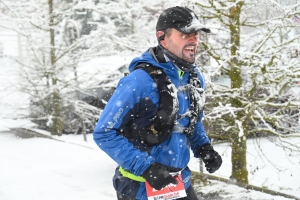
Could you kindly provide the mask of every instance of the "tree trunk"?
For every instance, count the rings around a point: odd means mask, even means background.
[[[246,121],[242,122],[240,126],[236,124],[236,120],[240,121],[245,114],[243,108],[242,111],[237,112],[236,118],[232,120],[232,125],[237,128],[232,132],[232,153],[231,157],[232,165],[232,173],[231,178],[239,182],[248,184],[248,175],[246,157],[246,151],[247,147],[246,142],[247,130]],[[240,47],[240,18],[241,8],[244,2],[237,2],[235,7],[230,8],[230,27],[231,45],[232,43],[231,50],[231,54],[232,58],[230,64],[231,70],[230,68],[229,74],[231,81],[232,89],[240,89],[242,86],[241,65],[238,59],[238,50]],[[242,104],[236,97],[232,97],[230,101],[232,106],[238,108],[242,108]]]
[[[55,32],[53,26],[54,19],[53,12],[53,0],[48,0],[49,10],[49,15],[50,19],[49,23],[50,31],[50,67],[52,72],[50,78],[51,76],[51,80],[50,80],[52,84],[50,85],[52,93],[50,100],[51,101],[50,105],[52,106],[51,113],[52,117],[52,121],[50,124],[50,129],[51,135],[61,135],[62,133],[62,123],[60,111],[60,97],[59,92],[57,86],[56,70],[55,63],[56,59],[55,52]]]

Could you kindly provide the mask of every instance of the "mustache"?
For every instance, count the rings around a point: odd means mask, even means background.
[[[186,44],[184,47],[184,48],[192,46],[195,47],[197,46],[194,44]]]

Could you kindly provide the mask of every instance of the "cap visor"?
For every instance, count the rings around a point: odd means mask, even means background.
[[[198,30],[201,31],[208,33],[211,33],[211,30],[206,28],[202,28]]]

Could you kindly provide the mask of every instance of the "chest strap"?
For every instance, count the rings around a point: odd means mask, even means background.
[[[200,114],[201,114],[204,108],[205,97],[204,90],[201,86],[200,81],[198,78],[197,74],[195,71],[191,71],[190,74],[190,76],[189,83],[191,87],[190,92],[190,113],[189,111],[190,122],[189,126],[183,132],[189,136],[193,135],[195,127],[195,124],[198,122]]]

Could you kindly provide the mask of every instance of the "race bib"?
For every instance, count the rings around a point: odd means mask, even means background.
[[[170,184],[160,190],[157,190],[152,187],[148,184],[148,182],[144,183],[146,184],[146,188],[148,199],[149,200],[170,200],[185,197],[187,196],[186,193],[184,186],[184,184],[182,181],[182,176],[181,174],[177,176],[176,179],[178,183],[177,185],[173,184]]]

